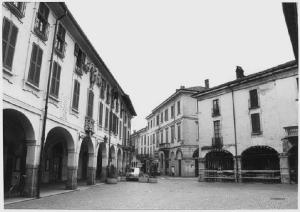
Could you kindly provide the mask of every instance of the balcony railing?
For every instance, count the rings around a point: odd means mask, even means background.
[[[170,143],[161,143],[160,145],[159,143],[159,148],[162,149],[166,149],[170,148]]]
[[[222,137],[213,137],[212,140],[212,147],[216,148],[220,148],[219,149],[223,147],[223,141]]]
[[[14,15],[15,15],[19,18],[23,18],[25,15],[25,10],[26,4],[23,2],[5,2],[5,4]]]
[[[56,39],[55,44],[55,51],[57,55],[61,58],[64,58],[65,56],[66,48],[67,44],[66,42],[62,40]]]
[[[48,40],[49,30],[49,23],[47,22],[42,21],[39,17],[39,13],[37,13],[35,20],[34,28],[34,32],[39,36],[41,40],[46,41]]]
[[[298,136],[298,126],[287,126],[289,127],[284,127],[286,133],[285,137],[287,138],[294,137]]]
[[[90,117],[86,116],[85,118],[84,129],[86,133],[89,133],[94,134],[94,125],[95,121]]]
[[[212,108],[212,117],[220,116],[220,112],[219,108]]]

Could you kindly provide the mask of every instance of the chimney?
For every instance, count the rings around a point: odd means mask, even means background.
[[[208,90],[209,86],[209,79],[205,79],[205,88],[207,88]]]
[[[244,69],[243,71],[242,67],[238,66],[236,68],[236,79],[240,79],[244,77]]]
[[[186,87],[182,85],[181,84],[180,89],[184,89]]]

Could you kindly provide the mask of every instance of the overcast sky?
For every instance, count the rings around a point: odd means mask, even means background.
[[[125,92],[129,94],[137,114],[132,123],[132,130],[137,130],[146,126],[145,117],[150,114],[153,109],[173,93],[182,85],[187,87],[194,86],[204,86],[204,80],[209,78],[211,87],[235,79],[235,69],[237,65],[242,66],[246,75],[266,69],[294,59],[292,48],[285,23],[280,1],[228,1],[216,0],[212,1],[190,0],[98,0],[80,1],[68,0],[66,4],[81,27]]]

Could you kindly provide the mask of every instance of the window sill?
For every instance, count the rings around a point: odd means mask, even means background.
[[[59,98],[50,94],[49,97],[51,99],[58,103],[59,102],[60,102]]]
[[[257,132],[253,132],[252,131],[251,136],[258,136],[263,134],[263,132],[261,131]]]
[[[11,68],[5,67],[3,64],[3,72],[8,75],[11,76],[15,75],[13,74]]]
[[[42,90],[40,88],[28,81],[27,81],[24,83],[35,90],[35,91],[39,92]]]
[[[253,110],[258,109],[261,107],[259,106],[252,106],[254,107],[249,107],[249,110]]]

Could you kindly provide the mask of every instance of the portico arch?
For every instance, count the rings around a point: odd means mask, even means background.
[[[117,158],[117,171],[119,174],[122,170],[122,153],[121,149],[118,149]]]
[[[83,140],[80,147],[80,151],[78,163],[78,179],[81,181],[86,181],[88,185],[96,184],[95,183],[96,168],[94,166],[94,148],[93,143],[90,137],[86,136]]]
[[[29,119],[21,112],[17,110],[11,109],[3,109],[3,158],[4,180],[4,193],[5,197],[16,196],[34,196],[36,191],[37,165],[35,165],[36,143],[35,135],[33,127]]]
[[[108,159],[107,152],[106,144],[103,142],[101,142],[98,149],[97,162],[97,168],[96,175],[96,179],[98,179],[102,181],[105,181],[106,177],[106,167],[108,163]]]
[[[44,150],[43,154],[44,154],[43,158],[42,167],[42,183],[46,183],[49,184],[66,182],[66,188],[72,188],[70,189],[76,188],[77,184],[77,179],[73,177],[69,174],[74,172],[75,160],[75,148],[74,141],[71,134],[65,128],[61,127],[55,127],[49,131],[46,138]]]

